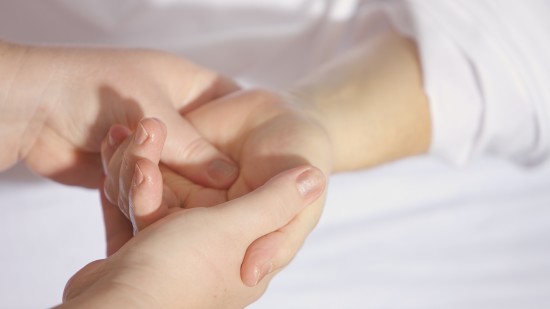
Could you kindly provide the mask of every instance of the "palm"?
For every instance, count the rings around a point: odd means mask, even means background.
[[[321,129],[294,110],[278,96],[262,91],[252,91],[239,93],[205,105],[186,115],[189,120],[202,135],[235,161],[240,166],[240,174],[234,184],[226,190],[218,190],[201,186],[173,172],[165,167],[161,168],[165,185],[165,200],[172,206],[177,205],[184,208],[189,208],[215,205],[244,195],[257,188],[282,171],[305,164],[315,165],[327,172],[330,160],[328,140],[325,134]]]
[[[109,187],[110,196],[119,198],[119,207],[128,214],[129,209],[149,209],[137,217],[134,227],[142,228],[168,214],[164,211],[172,212],[187,208],[213,206],[242,196],[265,184],[268,180],[283,171],[306,164],[318,167],[326,174],[330,168],[330,143],[325,131],[308,118],[304,113],[288,104],[281,96],[264,91],[241,91],[204,105],[184,115],[203,137],[214,145],[239,165],[239,176],[227,189],[216,189],[198,184],[161,164],[159,173],[157,166],[159,152],[152,152],[141,168],[148,167],[146,174],[151,175],[150,187],[145,194],[143,190],[129,190],[132,170],[127,168],[120,169],[123,175],[120,179],[123,187],[117,190],[119,182],[117,166],[129,166],[133,167],[135,163],[120,164],[124,152],[127,158],[140,158],[132,154],[134,145],[120,152],[121,146],[109,165],[114,168],[110,179],[114,179]],[[320,198],[299,214],[288,224],[275,232],[263,236],[250,245],[243,260],[241,277],[251,286],[259,273],[258,267],[262,266],[263,273],[279,269],[289,262],[318,221],[324,204],[324,199]],[[131,200],[120,198],[141,191],[141,201],[132,206],[128,204]],[[156,146],[151,142],[151,150],[160,151],[162,144]],[[114,252],[119,247],[114,245],[109,252]],[[161,206],[154,209],[149,208],[153,204]],[[127,231],[122,239],[129,239]]]

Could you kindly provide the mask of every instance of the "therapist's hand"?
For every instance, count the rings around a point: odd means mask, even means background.
[[[253,288],[243,285],[240,276],[241,263],[249,245],[260,237],[285,227],[300,212],[323,194],[326,181],[322,172],[313,167],[305,166],[283,172],[248,194],[232,201],[208,208],[179,209],[144,229],[109,258],[91,263],[78,272],[68,283],[64,295],[64,308],[242,308],[259,298],[267,286],[267,280]],[[156,163],[140,158],[141,176],[136,176],[132,190],[135,206],[148,208],[161,204],[162,194],[157,194],[162,185],[161,175]],[[110,220],[126,220],[115,206],[103,198],[104,212]],[[111,238],[117,234],[107,233]]]
[[[145,50],[129,50],[80,48],[55,48],[22,46],[0,42],[0,65],[2,72],[0,80],[0,145],[5,149],[0,156],[0,171],[22,159],[34,172],[63,183],[92,187],[97,187],[101,180],[100,144],[111,125],[117,123],[135,129],[144,116],[160,118],[168,126],[169,132],[162,161],[176,171],[205,186],[216,188],[225,188],[234,181],[237,175],[237,168],[231,160],[202,138],[190,124],[179,114],[236,90],[237,86],[231,81],[210,70],[205,69],[172,54]]]
[[[131,183],[134,166],[139,158],[147,158],[154,162],[158,162],[164,130],[156,121],[148,119],[143,122],[151,137],[150,144],[137,145],[135,136],[129,139],[116,152],[105,143],[104,151],[108,178],[112,178],[106,188],[107,195],[134,220],[134,225],[139,229],[165,215],[172,206],[186,208],[215,205],[242,196],[259,187],[272,177],[284,170],[306,164],[317,166],[326,174],[330,173],[331,151],[330,142],[324,130],[299,109],[287,101],[291,99],[265,90],[252,90],[239,92],[202,106],[185,115],[201,134],[240,165],[240,173],[234,184],[227,190],[217,190],[205,187],[181,176],[168,168],[162,167],[164,182],[164,207],[154,211],[150,210],[137,216],[132,213]],[[284,227],[255,241],[248,250],[242,265],[242,280],[252,287],[267,274],[286,266],[297,252],[307,236],[318,222],[324,203],[324,196]],[[118,136],[123,129],[115,127],[110,133]]]

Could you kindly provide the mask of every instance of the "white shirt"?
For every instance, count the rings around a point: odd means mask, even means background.
[[[545,0],[516,1],[512,0],[444,1],[407,0],[393,2],[387,6],[393,20],[400,30],[416,39],[420,52],[424,77],[425,89],[430,101],[433,123],[433,136],[432,153],[457,163],[464,163],[472,156],[482,153],[502,156],[524,164],[535,164],[544,161],[550,154],[550,72],[550,18],[550,2]]]

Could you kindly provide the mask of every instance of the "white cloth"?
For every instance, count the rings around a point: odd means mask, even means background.
[[[433,123],[433,137],[432,152],[455,163],[462,164],[472,157],[481,153],[502,156],[524,164],[537,164],[550,156],[550,89],[547,85],[550,80],[550,18],[550,2],[546,0],[468,0],[464,1],[446,0],[441,1],[405,0],[392,2],[387,6],[389,14],[399,30],[418,41],[424,77],[425,88],[430,101]]]
[[[399,29],[417,39],[434,119],[434,154],[460,164],[478,154],[495,154],[525,163],[539,163],[548,154],[548,90],[542,85],[548,79],[548,40],[545,35],[548,7],[545,1],[427,1],[293,0],[264,1],[244,0],[145,0],[123,1],[99,0],[13,0],[0,2],[0,38],[18,42],[149,47],[174,51],[247,83],[282,89],[319,65],[390,26],[383,11]],[[453,170],[429,158],[408,160],[365,172],[334,176],[323,220],[291,267],[278,276],[267,294],[253,308],[550,308],[550,166],[539,166],[535,169],[521,169],[495,159],[475,160],[466,170]],[[103,235],[96,193],[85,190],[65,187],[30,176],[20,166],[0,176],[0,202],[6,214],[0,217],[0,308],[34,308],[58,304],[65,280],[85,263],[103,256]]]

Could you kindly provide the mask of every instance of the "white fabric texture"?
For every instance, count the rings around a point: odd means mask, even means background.
[[[18,42],[35,43],[149,47],[173,51],[250,84],[283,89],[323,63],[392,25],[417,40],[434,119],[434,155],[458,164],[473,160],[466,169],[455,170],[431,158],[416,158],[361,172],[333,176],[324,217],[294,262],[276,278],[265,296],[251,308],[510,308],[550,308],[550,165],[541,163],[548,154],[549,73],[548,2],[544,0],[514,1],[427,1],[295,0],[262,1],[248,0],[141,0],[127,1],[97,0],[13,0],[0,2],[0,38]],[[96,192],[58,185],[31,175],[20,166],[0,176],[0,202],[6,215],[0,217],[0,308],[38,308],[59,304],[64,282],[81,266],[104,255],[103,232]],[[494,158],[475,158],[488,153],[526,164],[538,164],[536,168],[524,169]]]
[[[434,131],[432,153],[458,164],[463,164],[470,158],[481,153],[502,156],[523,164],[532,165],[544,161],[550,155],[550,89],[547,85],[550,78],[550,38],[548,34],[550,27],[550,2],[545,0],[530,0],[526,1],[502,0],[459,1],[449,0],[438,1],[407,0],[390,2],[387,6],[388,11],[398,29],[416,40],[420,51],[426,92],[430,100]]]

